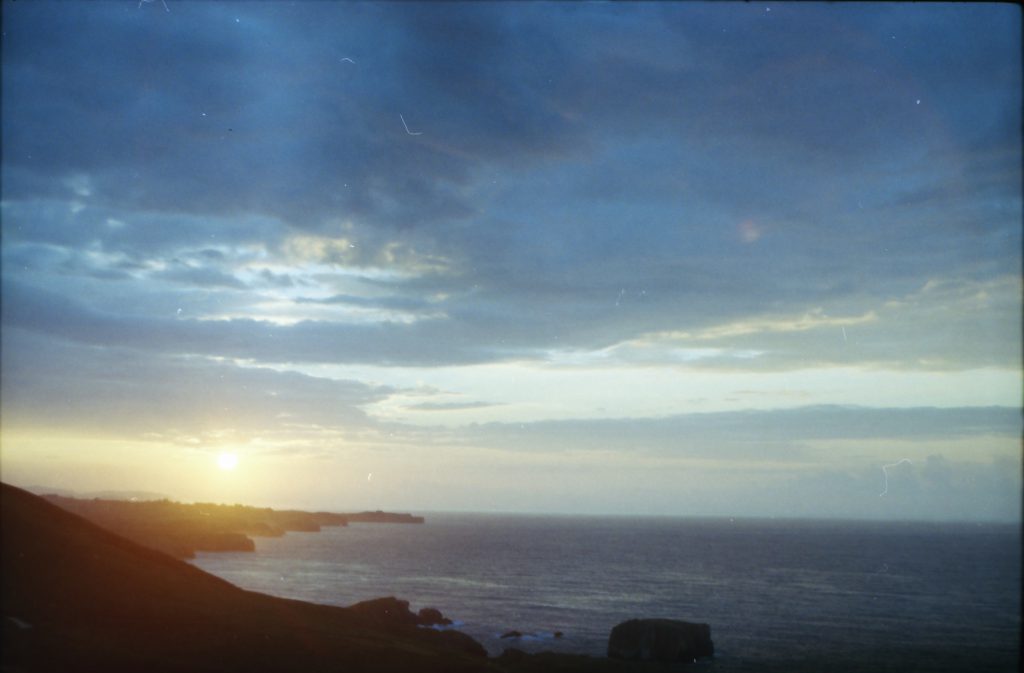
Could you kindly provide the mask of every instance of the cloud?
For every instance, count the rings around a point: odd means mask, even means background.
[[[200,410],[177,400],[193,381],[227,399],[230,425],[264,430],[275,409],[299,419],[306,434],[380,430],[362,407],[407,410],[424,424],[451,422],[463,410],[485,420],[556,413],[511,400],[505,381],[541,369],[560,376],[635,371],[694,376],[818,372],[996,371],[1000,377],[1021,368],[1020,16],[1004,6],[779,6],[774,12],[733,4],[489,4],[177,3],[169,13],[148,5],[37,2],[5,5],[2,92],[2,315],[6,361],[25,389],[10,407],[22,418],[59,389],[48,357],[68,365],[76,383],[63,414],[77,423],[119,406],[154,428],[162,424],[144,411],[154,400],[174,410],[181,429],[207,427]],[[921,402],[907,392],[894,418],[878,410],[805,410],[795,415],[585,419],[554,425],[486,425],[451,435],[459,447],[635,450],[792,466],[808,456],[810,442],[882,440],[856,424],[923,442],[928,423],[955,436],[999,422],[981,412],[911,410]],[[464,396],[403,407],[369,381],[402,377],[395,390],[431,384]],[[269,367],[360,371],[363,383],[280,378]],[[241,390],[289,389],[281,399],[219,387],[220,376]],[[342,396],[337,416],[303,395]],[[837,382],[836,400],[860,399],[859,383]],[[747,384],[727,383],[711,394],[688,390],[683,398],[720,397]],[[441,369],[460,369],[460,386],[449,386]],[[583,408],[583,394],[558,410]]]
[[[377,308],[411,312],[419,312],[432,308],[432,302],[412,297],[394,296],[371,297],[341,294],[337,294],[323,298],[313,298],[301,297],[296,299],[296,303],[335,304],[347,305],[368,308]]]
[[[873,408],[842,406],[806,406],[791,409],[759,410],[685,414],[654,418],[625,418],[564,420],[527,423],[491,423],[471,426],[466,432],[466,439],[515,451],[538,452],[598,451],[641,455],[651,453],[667,456],[728,460],[799,461],[809,457],[807,442],[846,440],[930,440],[980,436],[1018,437],[1022,430],[1021,410],[1010,407],[914,408]]]
[[[1019,110],[1005,92],[1020,72],[1013,55],[1018,41],[994,12],[942,11],[920,25],[877,10],[806,8],[781,20],[735,7],[530,8],[514,12],[499,6],[453,8],[298,5],[230,7],[200,4],[169,17],[111,7],[43,5],[12,6],[5,16],[11,38],[5,45],[4,246],[45,245],[100,254],[89,266],[65,266],[68,283],[48,283],[50,291],[75,296],[74,274],[128,281],[125,274],[177,281],[185,289],[242,289],[258,273],[265,287],[289,288],[280,278],[303,278],[304,295],[233,297],[220,317],[268,318],[267,305],[302,332],[347,332],[305,303],[391,310],[396,323],[388,362],[429,362],[411,355],[411,341],[446,340],[430,348],[439,362],[543,358],[552,349],[601,350],[655,333],[708,330],[823,311],[832,316],[861,316],[937,277],[982,284],[1016,269],[1019,246],[1019,151]],[[1016,363],[1006,345],[960,358],[955,350],[979,341],[952,339],[917,358],[916,345],[942,332],[904,319],[880,348],[812,352],[818,360],[950,367]],[[804,346],[800,339],[732,349],[766,354],[743,365],[786,366]],[[952,36],[963,53],[941,75],[931,66],[933,35]],[[444,294],[443,320],[408,329],[393,311],[415,313]],[[947,332],[998,331],[1000,323],[948,317]],[[93,301],[110,305],[126,288],[91,284]],[[901,37],[900,49],[876,37],[892,21]],[[29,248],[22,248],[12,278],[35,266]],[[46,33],[62,39],[40,51],[29,36]],[[411,138],[399,125],[399,112],[425,133]]]
[[[1019,367],[1021,285],[1018,277],[1008,276],[982,281],[963,279],[932,279],[907,294],[866,304],[872,307],[857,314],[831,315],[820,306],[798,315],[756,315],[695,330],[647,333],[608,349],[605,358],[610,362],[677,362],[688,366],[780,370],[826,364],[835,365],[864,364],[876,367],[941,370],[980,367]]]
[[[807,313],[789,318],[756,318],[736,323],[704,329],[694,333],[669,333],[648,335],[651,340],[671,339],[701,341],[712,341],[756,334],[798,332],[826,328],[844,328],[848,326],[861,325],[878,320],[877,313],[869,312],[861,316],[839,317],[828,317],[821,308],[815,308]]]
[[[219,270],[207,267],[196,267],[180,264],[175,267],[151,274],[151,278],[168,280],[198,287],[217,288],[246,289],[247,286],[235,277]]]
[[[190,357],[154,356],[114,347],[71,345],[15,329],[4,331],[2,399],[5,429],[57,428],[64,432],[95,434],[139,440],[160,438],[197,445],[229,439],[240,442],[262,436],[295,437],[327,427],[340,434],[354,434],[375,425],[361,408],[394,394],[396,389],[353,381],[326,379],[256,367],[242,367],[227,361]]]
[[[880,465],[842,471],[833,469],[799,474],[786,479],[772,495],[771,509],[784,516],[839,516],[876,519],[960,521],[964,520],[1013,521],[1019,517],[1021,486],[1019,460],[1004,458],[988,461],[968,461],[934,454],[921,461],[902,462],[897,468],[889,468],[887,478]]]
[[[471,401],[461,402],[453,401],[451,402],[424,402],[406,406],[405,409],[413,411],[459,411],[486,408],[497,406],[493,403],[478,401]]]
[[[119,271],[108,275],[126,282],[99,312],[63,295],[9,280],[4,285],[4,322],[85,343],[110,343],[166,353],[193,353],[255,359],[266,362],[380,362],[435,365],[522,359],[558,359],[557,353],[577,353],[586,361],[623,364],[653,362],[691,366],[782,370],[823,363],[934,369],[1019,366],[1020,281],[1009,277],[983,282],[936,281],[904,296],[870,303],[873,308],[853,315],[830,315],[821,307],[791,316],[750,316],[732,321],[712,322],[724,309],[712,306],[712,296],[697,301],[709,309],[693,317],[695,329],[643,332],[645,327],[684,326],[683,319],[658,313],[665,300],[651,299],[649,294],[619,292],[599,303],[581,301],[559,312],[552,310],[532,314],[509,297],[503,303],[492,293],[461,289],[452,280],[358,281],[378,286],[372,294],[335,294],[320,298],[279,296],[272,300],[287,307],[320,307],[317,313],[273,311],[258,307],[268,296],[239,295],[227,302],[212,295],[168,297],[163,315],[147,315],[153,297]],[[179,267],[148,274],[211,290],[244,289],[244,283],[214,267]],[[124,317],[117,313],[135,302],[142,313]],[[92,302],[111,291],[101,282]],[[183,306],[189,310],[180,318],[174,313]],[[616,312],[637,320],[619,321]],[[332,312],[332,307],[364,313]],[[286,324],[274,319],[294,315]],[[53,248],[45,254],[60,256]],[[186,319],[198,315],[209,319]]]
[[[463,8],[455,12],[299,6],[286,9],[254,6],[239,11],[217,6],[195,6],[172,17],[125,13],[120,7],[58,7],[45,5],[7,12],[12,35],[49,34],[60,36],[59,47],[38,55],[29,39],[14,38],[6,45],[5,112],[18,117],[17,133],[5,126],[9,186],[38,195],[53,195],[44,178],[46,171],[88,176],[91,198],[145,209],[226,215],[249,212],[272,214],[300,227],[317,229],[341,209],[364,220],[401,228],[448,218],[460,219],[476,210],[458,193],[476,163],[502,157],[501,163],[548,155],[570,136],[527,96],[513,95],[512,44],[494,37],[518,35],[505,26],[509,16],[481,8]],[[411,139],[399,123],[399,112],[427,132]],[[84,133],[53,135],[57,118],[67,120]],[[339,52],[358,54],[355,65],[341,62]],[[105,34],[104,48],[95,49],[93,35]],[[108,130],[113,114],[119,119],[117,135]],[[438,41],[431,36],[456,34],[460,39]],[[460,82],[477,93],[468,101]],[[505,74],[495,83],[496,68]]]
[[[379,364],[428,364],[490,361],[501,357],[458,331],[430,322],[407,324],[373,323],[354,324],[304,321],[289,325],[252,319],[202,320],[179,318],[170,310],[165,317],[126,316],[91,310],[64,296],[12,282],[5,283],[2,309],[5,328],[19,328],[82,344],[128,348],[153,353],[214,356],[256,360],[265,363],[330,362],[367,362]]]

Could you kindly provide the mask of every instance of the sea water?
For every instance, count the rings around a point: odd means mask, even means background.
[[[241,587],[280,596],[342,606],[390,594],[410,601],[412,609],[435,606],[495,654],[510,646],[529,651],[547,650],[604,656],[610,629],[630,618],[663,617],[710,623],[716,650],[715,661],[698,665],[701,671],[893,671],[1017,671],[1021,621],[1020,531],[1017,526],[989,524],[949,524],[713,519],[551,517],[460,514],[429,516],[425,525],[352,524],[315,533],[290,533],[281,538],[257,538],[255,553],[200,553],[194,564]],[[512,629],[528,635],[517,640],[499,638]]]

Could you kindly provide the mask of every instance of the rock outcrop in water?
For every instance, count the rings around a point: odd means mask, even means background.
[[[607,654],[609,658],[637,661],[653,661],[661,663],[691,662],[700,657],[711,657],[714,652],[708,624],[666,619],[636,619],[621,623],[613,628],[609,638]]]
[[[449,625],[453,622],[435,608],[428,607],[421,609],[418,613],[414,613],[410,610],[408,601],[392,597],[385,597],[365,601],[352,605],[349,609],[364,616],[371,621],[388,624],[400,624],[414,626],[426,626]]]
[[[447,626],[453,624],[452,620],[445,617],[437,608],[425,607],[420,610],[417,615],[418,619],[418,624],[424,626]]]
[[[348,610],[365,618],[368,623],[378,628],[387,629],[442,625],[452,623],[440,611],[433,608],[425,608],[417,614],[409,610],[409,602],[393,597],[386,597],[366,601],[350,606]],[[444,630],[438,632],[438,636],[448,646],[455,650],[475,657],[486,658],[487,653],[485,648],[469,636],[457,631]]]

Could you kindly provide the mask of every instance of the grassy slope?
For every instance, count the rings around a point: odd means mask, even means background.
[[[243,590],[180,561],[125,540],[22,490],[2,485],[2,544],[3,670],[102,671],[484,671],[493,667],[484,657],[459,651],[466,643],[455,636],[396,624],[374,623],[346,609],[275,598]],[[11,617],[32,626],[20,628]]]

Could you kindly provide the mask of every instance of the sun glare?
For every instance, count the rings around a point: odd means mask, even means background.
[[[228,471],[234,470],[238,464],[238,456],[233,453],[222,453],[218,455],[217,460],[218,467],[223,470]]]

